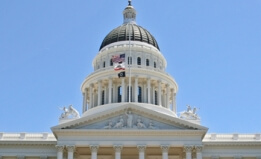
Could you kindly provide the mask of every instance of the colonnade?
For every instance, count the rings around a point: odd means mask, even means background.
[[[196,146],[184,146],[183,150],[184,150],[186,157],[185,155],[185,159],[192,159],[192,153],[195,152],[196,154],[196,158],[194,159],[202,159],[202,148],[204,148],[200,145]],[[56,146],[57,150],[57,159],[64,159],[63,154],[65,147],[67,150],[67,159],[74,159],[74,151],[76,147],[71,145],[69,146],[64,146],[58,145]],[[90,145],[89,147],[91,151],[91,159],[97,159],[98,157],[98,155],[99,145]],[[123,148],[123,146],[121,145],[113,145],[115,159],[121,159],[121,152]],[[162,159],[168,159],[169,154],[169,150],[170,146],[168,145],[160,145],[160,146],[162,153]],[[137,145],[137,150],[139,153],[139,159],[145,159],[145,151],[147,147],[146,145]]]
[[[109,77],[109,79],[96,81],[88,85],[88,87],[84,89],[83,96],[83,112],[87,111],[87,110],[100,105],[115,103],[124,102],[129,102],[129,96],[130,96],[130,102],[136,102],[152,104],[158,105],[166,108],[171,109],[176,113],[176,90],[172,86],[167,83],[163,83],[162,80],[152,79],[151,77],[143,78],[139,78],[138,76],[134,76],[131,81],[131,96],[129,93],[129,78],[115,78]]]

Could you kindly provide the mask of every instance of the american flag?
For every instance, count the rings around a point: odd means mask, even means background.
[[[112,62],[115,63],[125,62],[125,54],[121,54],[119,55],[113,55],[112,58]]]

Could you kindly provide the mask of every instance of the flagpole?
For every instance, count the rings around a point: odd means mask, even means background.
[[[129,68],[129,104],[131,101],[131,66],[132,62],[131,51],[130,42],[131,44],[130,39],[130,32],[131,26],[130,28],[130,23],[128,23],[129,31],[129,56],[128,60]]]

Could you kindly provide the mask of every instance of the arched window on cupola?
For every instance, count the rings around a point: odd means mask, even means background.
[[[128,57],[128,64],[132,64],[132,57]]]
[[[142,90],[140,86],[138,88],[138,102],[141,103],[142,101]]]
[[[158,95],[156,90],[155,92],[155,98],[154,96],[155,100],[154,98],[155,102],[155,105],[158,105],[158,97],[157,99]]]
[[[129,87],[128,85],[127,90],[127,100],[128,98],[127,102],[130,102],[128,101],[133,102],[132,97],[132,87],[130,87],[131,88],[129,92]],[[130,96],[129,95],[130,92]],[[130,98],[130,101],[129,99]]]
[[[104,105],[105,103],[105,91],[103,89],[102,94],[102,103],[100,104]]]
[[[149,66],[149,59],[146,59],[146,66]]]
[[[113,63],[111,58],[110,62],[110,66],[113,66]]]
[[[137,59],[137,65],[141,65],[141,58],[139,56]]]
[[[154,62],[154,68],[156,68],[156,62]]]
[[[122,102],[121,101],[122,93],[122,89],[120,85],[118,88],[118,103]]]
[[[103,64],[103,68],[105,68],[106,64],[104,60]]]

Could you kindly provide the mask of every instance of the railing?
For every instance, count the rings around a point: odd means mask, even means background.
[[[51,133],[0,133],[0,141],[1,141],[5,140],[4,141],[21,140],[27,140],[31,141],[38,140],[55,141],[56,141],[56,140],[55,136]]]

